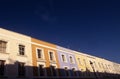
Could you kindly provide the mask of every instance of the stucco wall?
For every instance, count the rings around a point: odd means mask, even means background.
[[[68,67],[69,71],[70,70],[73,68],[77,69],[75,70],[78,71],[78,68],[77,63],[75,57],[73,52],[72,54],[72,51],[68,49],[58,46],[57,47],[58,51],[57,49],[58,58],[60,65],[60,69],[64,69],[64,67]],[[62,55],[62,54],[66,56],[66,62],[63,62],[61,55]],[[75,63],[70,63],[70,58],[69,60],[70,55],[73,59],[73,62]],[[64,71],[63,74],[61,75],[64,75]],[[72,74],[71,73],[71,75],[72,75]]]
[[[18,77],[17,68],[17,62],[24,62],[26,67],[26,77],[31,77],[31,73],[32,75],[31,71],[30,73],[32,64],[31,48],[31,42],[30,44],[31,39],[30,37],[20,34],[13,32],[0,28],[0,40],[8,41],[7,42],[7,48],[6,53],[0,53],[0,60],[4,60],[6,61],[5,65],[6,63],[6,71],[5,75],[10,78],[12,79],[12,78],[16,79],[14,78]],[[25,54],[24,56],[20,56],[19,53],[19,44],[25,45]]]

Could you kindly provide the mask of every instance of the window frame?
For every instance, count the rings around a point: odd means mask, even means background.
[[[81,60],[81,58],[77,58],[78,61],[80,65],[82,65]]]
[[[71,64],[74,64],[75,63],[74,60],[73,56],[69,56],[69,60]],[[72,57],[72,61],[71,63],[71,59]]]
[[[19,44],[18,47],[18,53],[19,51],[18,55],[23,56],[27,55],[26,54],[25,51],[26,53],[26,46],[22,44]],[[20,46],[22,46],[22,48],[20,50]],[[23,49],[24,47],[24,50],[21,50]]]
[[[0,49],[1,52],[0,53],[7,53],[7,46],[8,42],[4,40],[0,40],[1,44],[0,47],[1,51]],[[2,44],[5,43],[5,46]]]
[[[50,61],[55,62],[56,60],[55,53],[56,52],[52,50],[48,50],[49,59]],[[50,53],[51,51],[53,55],[53,59],[51,60]]]
[[[45,59],[44,53],[44,49],[42,48],[38,48],[37,46],[36,51],[36,58],[39,59]],[[38,50],[41,50],[41,58],[39,58],[38,54]]]
[[[99,61],[98,64],[99,68],[103,68],[101,66],[101,63]]]
[[[67,58],[65,54],[61,54],[61,58],[62,62],[67,62]],[[63,59],[62,55],[63,57],[64,55],[64,61]]]

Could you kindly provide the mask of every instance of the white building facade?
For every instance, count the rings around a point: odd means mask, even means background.
[[[9,78],[11,79],[22,78],[26,77],[24,78],[28,78],[30,79],[32,75],[32,71],[31,73],[32,67],[31,69],[32,65],[32,62],[31,49],[30,50],[31,46],[31,38],[27,36],[20,34],[16,33],[0,28],[0,68],[1,66],[0,74],[1,78],[0,79],[3,78]]]

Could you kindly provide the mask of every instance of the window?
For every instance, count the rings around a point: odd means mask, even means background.
[[[64,68],[65,72],[65,75],[68,76],[69,76],[69,72],[67,67]]]
[[[53,52],[49,52],[50,56],[50,60],[53,60]]]
[[[111,71],[111,66],[109,65],[108,66],[108,67]]]
[[[66,62],[66,59],[65,55],[62,55],[62,61],[65,62]]]
[[[4,60],[0,60],[0,76],[4,76],[5,68],[5,61]]]
[[[101,63],[103,69],[105,69],[103,63]]]
[[[54,53],[51,51],[50,50],[49,55],[51,61],[55,61]]]
[[[6,46],[7,42],[5,41],[0,40],[0,53],[6,53]]]
[[[23,63],[19,62],[18,65],[18,76],[25,76],[25,63]]]
[[[41,49],[37,49],[37,56],[39,59],[43,59],[43,53]]]
[[[19,45],[19,53],[20,55],[24,55],[25,53],[25,46],[23,45]]]
[[[45,72],[44,65],[39,65],[39,75],[41,76],[45,76]]]
[[[82,69],[77,71],[78,72],[78,76],[82,76]]]
[[[80,65],[81,63],[80,58],[78,58],[78,61]]]
[[[108,69],[108,67],[105,63],[106,69]]]
[[[86,60],[84,59],[83,59],[85,67],[86,65]]]
[[[70,63],[73,63],[73,59],[70,55]]]
[[[93,62],[95,67],[95,68],[99,68],[98,67],[95,61]]]
[[[101,68],[101,64],[98,62],[99,67]]]
[[[57,74],[55,66],[50,66],[51,77],[52,76],[57,76]]]
[[[72,68],[72,70],[73,76],[77,76],[77,72],[76,72],[75,68]]]

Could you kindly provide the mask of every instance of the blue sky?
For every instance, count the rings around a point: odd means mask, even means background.
[[[17,32],[31,36],[38,39],[42,40],[62,46],[68,48],[78,51],[79,51],[92,55],[105,58],[106,59],[116,62],[120,63],[120,7],[119,3],[120,4],[119,0],[112,0],[114,1],[108,0],[1,0],[0,3],[0,26],[3,28]]]

